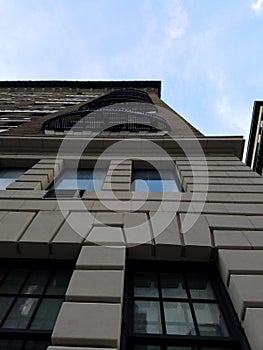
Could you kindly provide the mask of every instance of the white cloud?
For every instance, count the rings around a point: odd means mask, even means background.
[[[262,13],[263,9],[263,0],[256,0],[258,1],[253,1],[255,2],[251,3],[251,9],[252,9],[254,13],[258,15]]]
[[[164,28],[165,33],[172,39],[176,39],[180,37],[184,34],[186,29],[188,25],[188,16],[186,12],[182,7],[181,2],[176,0],[174,0],[169,2],[166,10],[168,17],[166,26]]]

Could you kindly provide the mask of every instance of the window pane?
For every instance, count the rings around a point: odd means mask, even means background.
[[[21,350],[22,348],[23,340],[17,340],[5,339],[1,339],[0,342],[0,350]]]
[[[135,301],[134,304],[134,332],[143,333],[155,333],[159,334],[162,333],[160,313],[160,309],[159,302],[151,301]]]
[[[198,274],[196,275],[187,275],[187,279],[191,295],[192,298],[209,299],[215,299],[215,295],[212,287],[210,281],[209,283],[208,278],[206,275]]]
[[[106,173],[105,169],[96,169],[94,175],[94,181],[93,178],[93,169],[78,169],[77,171],[73,169],[66,169],[55,182],[54,187],[57,189],[69,189],[92,190],[101,190],[102,186]]]
[[[46,270],[34,270],[36,271],[32,271],[24,286],[22,290],[22,293],[29,294],[38,294],[42,293],[47,283],[48,278],[50,274],[50,272]]]
[[[134,191],[155,192],[174,192],[174,191],[178,192],[179,190],[172,171],[170,170],[161,170],[160,174],[157,170],[135,170],[133,173],[133,187],[132,185]]]
[[[171,273],[167,274],[163,273],[162,272],[161,277],[162,297],[177,298],[186,298],[187,296],[182,276],[181,274],[177,274]]]
[[[164,310],[167,334],[193,335],[196,334],[194,325],[190,309],[188,303],[174,302],[164,302]]]
[[[143,345],[139,344],[141,345],[134,345],[133,350],[161,350],[161,347],[160,346],[148,345]]]
[[[46,350],[49,345],[51,345],[50,342],[38,341],[27,341],[25,346],[23,350]]]
[[[2,322],[6,314],[6,313],[11,305],[11,304],[14,299],[13,297],[6,297],[2,296],[1,298],[0,296],[0,322]]]
[[[134,295],[138,297],[140,296],[149,297],[158,297],[158,292],[156,274],[152,273],[136,273],[134,283]]]
[[[53,295],[64,295],[69,282],[69,281],[71,274],[72,273],[66,270],[58,270],[53,273],[53,274],[48,287],[46,291],[46,294]]]
[[[47,299],[47,298],[42,300],[34,319],[30,328],[32,329],[51,330],[53,327],[57,317],[60,308],[63,301],[62,299]]]
[[[24,329],[26,328],[35,309],[36,305],[38,299],[34,298],[18,298],[15,303],[3,326],[3,328],[15,328]]]
[[[229,334],[224,320],[221,312],[219,308],[218,304],[198,303],[194,303],[194,308],[196,315],[197,320],[199,329],[201,335],[208,336],[228,336]]]
[[[8,274],[6,278],[0,287],[0,293],[4,293],[17,294],[22,286],[28,273],[28,270],[11,270]]]

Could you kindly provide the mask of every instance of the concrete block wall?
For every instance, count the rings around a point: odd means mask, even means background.
[[[174,157],[184,192],[180,193],[149,193],[131,192],[132,161],[119,159],[111,160],[102,190],[98,193],[86,191],[81,199],[59,201],[43,199],[46,187],[63,168],[62,160],[58,162],[53,158],[40,160],[19,179],[5,191],[0,191],[0,257],[21,257],[59,259],[64,258],[77,259],[77,264],[52,336],[53,345],[49,350],[109,348],[119,349],[123,285],[123,278],[125,270],[125,252],[128,258],[195,261],[217,261],[219,270],[253,350],[262,350],[263,298],[262,290],[263,254],[263,216],[262,178],[253,172],[235,157],[207,155],[206,161],[207,165],[201,165],[198,156],[189,160],[183,157]],[[87,316],[89,313],[96,314],[96,318],[92,324]],[[114,286],[109,283],[101,285],[101,281],[115,281]],[[194,223],[190,228],[186,226],[189,220]],[[102,324],[101,328],[94,328],[97,324]],[[250,290],[251,285],[258,287]],[[159,233],[163,224],[164,229]]]

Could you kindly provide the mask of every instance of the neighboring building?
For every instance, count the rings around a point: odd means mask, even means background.
[[[242,163],[244,141],[242,137],[205,136],[160,99],[161,81],[7,81],[0,84],[0,280],[0,349],[19,350],[106,350],[114,349],[141,350],[200,350],[243,349],[262,350],[263,338],[263,179]]]
[[[262,175],[263,159],[263,130],[262,126],[263,106],[263,101],[255,101],[252,114],[252,118],[249,138],[248,143],[246,158],[246,165],[250,166],[250,167],[260,175]]]

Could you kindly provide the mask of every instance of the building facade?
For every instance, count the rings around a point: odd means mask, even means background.
[[[263,219],[262,178],[242,162],[244,142],[242,137],[206,137],[162,101],[160,81],[105,81],[99,82],[53,81],[0,82],[0,291],[0,349],[18,350],[99,350],[126,349],[131,350],[248,349],[263,350]]]
[[[263,105],[263,101],[255,101],[254,104],[252,115],[251,125],[246,157],[246,164],[249,166],[260,175],[262,175],[263,159],[263,151],[262,128],[262,117],[263,113],[262,111]]]

